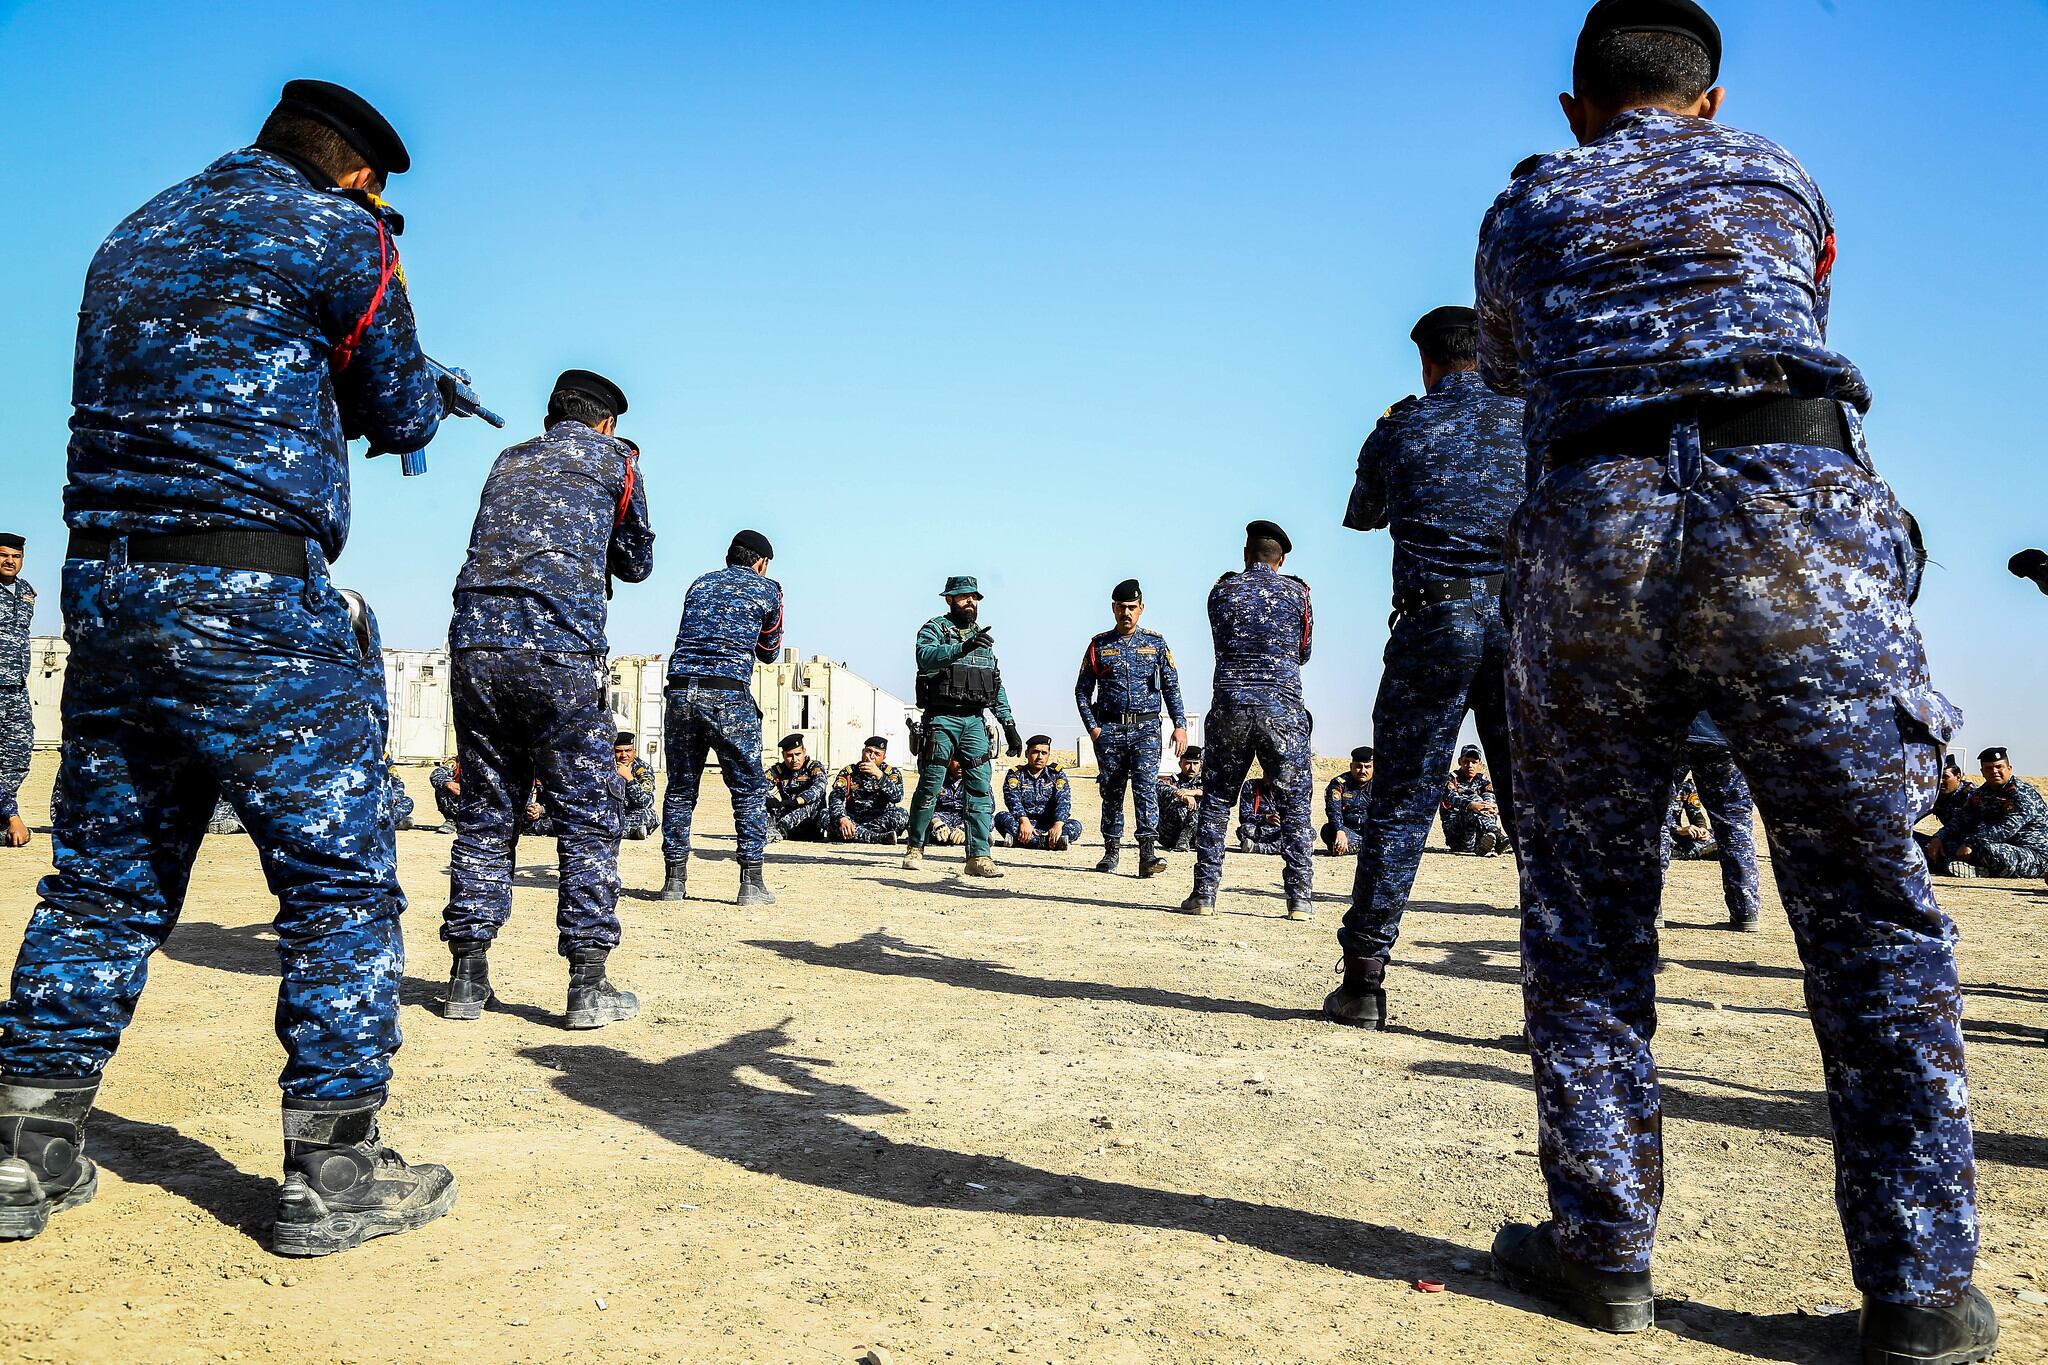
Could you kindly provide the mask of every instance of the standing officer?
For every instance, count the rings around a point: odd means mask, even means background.
[[[802,735],[789,734],[780,741],[781,759],[766,772],[769,786],[764,802],[768,820],[767,837],[770,842],[783,838],[825,840],[828,777],[821,763],[807,755]]]
[[[615,725],[607,704],[607,599],[611,577],[639,583],[652,572],[653,538],[633,445],[614,435],[627,398],[614,382],[585,369],[563,371],[549,397],[544,433],[501,452],[486,481],[464,566],[458,578],[450,637],[452,706],[463,790],[451,856],[451,889],[440,932],[454,957],[443,1012],[450,1019],[476,1019],[491,997],[486,952],[511,911],[511,884],[519,816],[537,781],[544,794],[549,831],[558,839],[558,949],[569,961],[567,1021],[571,1028],[595,1028],[637,1015],[637,997],[615,989],[605,976],[606,958],[619,942],[617,848],[623,793],[612,756]]]
[[[981,594],[974,576],[951,576],[941,592],[949,611],[928,621],[919,631],[916,648],[916,702],[924,713],[924,735],[918,783],[912,803],[904,868],[921,866],[925,837],[952,757],[960,759],[966,803],[966,875],[989,878],[1003,876],[989,851],[993,807],[990,768],[994,754],[982,712],[991,709],[1003,729],[1007,757],[1019,757],[1023,748],[993,651],[991,632],[977,624]]]
[[[1153,787],[1159,775],[1161,702],[1173,720],[1172,742],[1177,757],[1187,746],[1187,721],[1172,653],[1161,635],[1138,628],[1145,607],[1139,582],[1128,578],[1113,588],[1111,603],[1115,627],[1093,636],[1083,657],[1075,689],[1077,709],[1095,747],[1102,806],[1102,833],[1106,850],[1094,870],[1113,873],[1120,864],[1124,793],[1128,783],[1135,808],[1140,877],[1152,878],[1168,866],[1157,854],[1157,804]]]
[[[1424,396],[1406,398],[1387,411],[1362,447],[1343,525],[1357,531],[1388,528],[1393,545],[1394,616],[1373,715],[1377,773],[1354,871],[1352,903],[1338,932],[1345,978],[1324,1004],[1326,1018],[1352,1026],[1381,1027],[1385,1019],[1384,977],[1465,714],[1472,712],[1499,784],[1502,812],[1511,802],[1505,716],[1506,631],[1499,606],[1507,523],[1525,491],[1527,451],[1522,435],[1523,404],[1490,392],[1478,377],[1476,315],[1471,308],[1446,305],[1424,315],[1410,332],[1419,356]]]
[[[1914,554],[1898,502],[1872,469],[1860,418],[1871,397],[1863,376],[1824,341],[1835,234],[1826,202],[1798,161],[1770,140],[1718,124],[1720,32],[1692,0],[1600,0],[1581,33],[1566,112],[1580,146],[1550,156],[1507,188],[1486,215],[1477,258],[1482,372],[1497,390],[1527,393],[1529,445],[1546,472],[1514,519],[1509,684],[1522,874],[1524,996],[1552,1220],[1502,1230],[1493,1263],[1509,1282],[1622,1332],[1652,1323],[1651,1253],[1664,1176],[1654,1034],[1660,834],[1672,770],[1691,719],[1705,708],[1725,734],[1772,830],[1775,872],[1804,968],[1835,1133],[1836,1195],[1862,1305],[1864,1359],[1977,1361],[1995,1346],[1995,1315],[1971,1282],[1978,1232],[1953,927],[1932,899],[1925,862],[1911,838],[1957,712],[1934,690],[1909,604]]]
[[[766,537],[748,528],[735,534],[727,550],[725,567],[697,578],[687,593],[677,637],[668,662],[664,735],[669,773],[663,811],[664,901],[686,898],[691,829],[706,756],[715,751],[733,807],[740,866],[739,905],[774,904],[763,875],[769,783],[761,765],[761,713],[751,693],[754,662],[773,662],[783,637],[783,595],[779,584],[765,576],[774,549]]]
[[[1332,778],[1324,793],[1326,823],[1321,832],[1326,848],[1334,855],[1354,855],[1360,852],[1373,785],[1375,752],[1370,746],[1359,746],[1351,752],[1351,761],[1347,771]]]
[[[1221,874],[1225,833],[1232,803],[1254,758],[1278,791],[1287,916],[1298,921],[1312,918],[1313,776],[1309,743],[1311,724],[1302,693],[1300,671],[1312,651],[1312,615],[1308,584],[1280,571],[1292,543],[1280,526],[1260,519],[1247,525],[1242,572],[1225,573],[1211,590],[1207,606],[1215,657],[1211,708],[1207,717],[1193,891],[1179,908],[1181,914],[1213,915]]]
[[[11,848],[27,845],[31,833],[19,814],[18,792],[28,772],[33,750],[33,712],[27,688],[29,645],[36,595],[34,587],[20,575],[24,560],[25,539],[16,533],[0,534],[0,821],[5,823],[0,841]]]
[[[370,197],[411,162],[392,127],[359,95],[321,81],[291,81],[255,141],[153,199],[117,226],[92,259],[79,312],[66,505],[64,743],[53,799],[53,863],[16,960],[0,1043],[0,1239],[35,1237],[53,1213],[93,1198],[97,1168],[82,1154],[87,1113],[144,984],[147,961],[178,920],[194,855],[218,795],[225,795],[257,845],[278,910],[285,1169],[272,1248],[284,1255],[319,1255],[422,1226],[452,1206],[456,1185],[445,1167],[407,1164],[382,1143],[377,1122],[397,1045],[403,906],[382,777],[386,703],[380,659],[363,649],[328,571],[348,532],[347,437],[367,436],[373,451],[414,452],[434,436],[445,404],[419,344],[391,238]]]
[[[1760,932],[1760,879],[1754,835],[1755,808],[1750,789],[1734,762],[1728,742],[1706,712],[1696,716],[1689,730],[1679,768],[1690,773],[1719,852],[1725,902],[1729,915],[1728,928],[1741,932]]]

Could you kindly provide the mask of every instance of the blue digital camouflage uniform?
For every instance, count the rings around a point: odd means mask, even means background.
[[[415,803],[406,790],[401,777],[396,770],[387,764],[386,817],[394,830],[411,829]]]
[[[1473,853],[1481,835],[1501,836],[1502,828],[1499,814],[1473,811],[1470,807],[1473,801],[1499,803],[1489,774],[1480,771],[1467,781],[1454,770],[1444,781],[1440,799],[1441,820],[1447,848],[1453,853]]]
[[[657,788],[655,772],[645,761],[636,755],[630,766],[631,777],[623,784],[620,831],[620,838],[627,840],[646,840],[660,830],[660,820],[656,812]]]
[[[1143,842],[1157,839],[1157,805],[1151,785],[1158,776],[1162,744],[1160,716],[1163,706],[1176,729],[1185,729],[1187,720],[1172,652],[1158,633],[1140,628],[1127,637],[1113,629],[1094,635],[1083,655],[1074,691],[1082,727],[1093,732],[1102,805],[1101,832],[1106,844],[1118,843],[1124,832],[1124,793],[1129,786],[1136,817],[1136,837]]]
[[[1362,532],[1387,527],[1393,546],[1394,617],[1373,712],[1374,788],[1354,873],[1352,899],[1337,937],[1349,955],[1386,959],[1393,949],[1465,714],[1471,711],[1490,765],[1500,778],[1500,809],[1511,811],[1512,791],[1506,729],[1505,675],[1507,640],[1498,591],[1508,520],[1526,492],[1528,451],[1522,437],[1522,402],[1491,392],[1474,372],[1444,374],[1428,393],[1389,408],[1362,446],[1343,525]]]
[[[27,687],[29,647],[36,594],[28,579],[19,577],[10,585],[0,585],[0,825],[18,815],[18,793],[30,766],[34,740],[32,707]]]
[[[858,764],[846,765],[832,782],[829,790],[827,822],[831,837],[836,840],[844,838],[838,831],[838,820],[850,820],[856,831],[850,842],[885,843],[906,832],[910,825],[910,814],[902,805],[904,786],[901,770],[885,762],[879,765],[879,776],[869,776],[861,771]]]
[[[1205,722],[1201,801],[1193,890],[1197,896],[1213,896],[1220,884],[1225,835],[1232,801],[1254,759],[1276,790],[1283,831],[1284,889],[1288,899],[1306,901],[1312,896],[1313,796],[1309,717],[1302,696],[1300,670],[1312,650],[1313,619],[1308,584],[1269,565],[1257,564],[1243,571],[1225,574],[1210,591],[1207,607],[1215,658],[1212,700]]]
[[[1754,833],[1754,802],[1746,781],[1734,762],[1729,745],[1709,716],[1703,713],[1693,720],[1679,766],[1689,773],[1701,808],[1705,814],[1721,864],[1725,902],[1732,924],[1743,925],[1757,922],[1761,913],[1760,877]]]
[[[92,1077],[106,1067],[143,987],[147,960],[177,922],[194,855],[218,795],[225,795],[257,844],[274,894],[282,978],[275,1024],[288,1057],[280,1082],[290,1099],[339,1101],[380,1092],[390,1078],[402,961],[394,837],[382,817],[385,696],[380,659],[362,650],[327,567],[346,542],[349,500],[345,431],[387,450],[417,450],[434,435],[442,411],[402,287],[391,287],[344,373],[333,373],[333,349],[365,313],[382,277],[376,220],[275,155],[244,148],[158,196],[122,222],[94,255],[79,308],[66,524],[111,536],[104,558],[67,558],[61,598],[70,653],[61,711],[65,744],[53,795],[53,860],[14,969],[0,1072],[31,1078]],[[307,576],[130,561],[129,536],[203,530],[267,531],[306,537]]]
[[[804,763],[793,771],[781,761],[767,769],[769,788],[765,803],[772,836],[816,840],[826,839],[825,817],[828,806],[828,778],[821,762],[807,756]]]
[[[966,823],[965,792],[963,777],[957,773],[950,773],[939,794],[927,832],[927,842],[931,842],[937,831],[964,831]]]
[[[706,759],[715,752],[733,807],[740,863],[761,864],[767,839],[767,780],[761,764],[760,712],[751,692],[754,663],[774,661],[783,636],[783,594],[779,585],[745,565],[729,565],[696,578],[687,593],[675,643],[668,660],[664,740],[668,761],[668,780],[663,809],[663,854],[671,865],[688,859],[694,814]]]
[[[1199,821],[1199,798],[1194,809],[1190,809],[1180,800],[1168,794],[1173,792],[1194,791],[1199,796],[1202,778],[1199,771],[1184,780],[1176,769],[1176,773],[1161,775],[1157,780],[1156,794],[1158,817],[1157,829],[1161,848],[1177,851],[1191,851]]]
[[[966,819],[966,857],[988,857],[994,812],[992,777],[993,746],[982,714],[956,715],[927,709],[924,719],[928,738],[919,759],[919,778],[911,806],[909,829],[926,829],[947,776],[947,762],[955,757],[961,760]],[[981,622],[962,628],[945,613],[924,623],[916,640],[916,667],[920,676],[929,676],[951,664],[978,665],[992,670],[999,668],[992,646],[963,649],[964,643],[986,624]],[[1003,726],[1015,726],[1005,687],[999,684],[995,703],[989,708]]]
[[[2048,805],[2034,787],[2016,776],[2001,788],[1987,781],[1973,790],[1961,817],[1952,827],[1946,825],[1939,833],[1952,858],[1959,845],[1972,849],[1968,860],[1983,876],[1997,878],[2038,878],[2048,874]]]
[[[1034,827],[1034,836],[1022,846],[1047,849],[1056,830],[1070,843],[1080,838],[1081,823],[1071,815],[1071,784],[1058,764],[1049,764],[1035,776],[1025,765],[1015,765],[1006,776],[1003,787],[1004,810],[993,815],[993,828],[1007,840],[1017,841],[1022,820],[1028,819]]]
[[[1344,831],[1353,854],[1362,853],[1362,842],[1374,785],[1370,778],[1354,782],[1349,771],[1335,775],[1326,787],[1324,795],[1326,822],[1320,833],[1325,846],[1333,851],[1335,835],[1340,828]]]
[[[1671,800],[1666,819],[1666,857],[1684,860],[1715,858],[1719,856],[1718,846],[1712,841],[1710,825],[1700,798],[1698,789],[1690,773],[1686,771],[1673,783]],[[1697,829],[1707,836],[1704,841],[1681,839],[1676,836],[1686,828]]]
[[[1282,852],[1285,838],[1281,819],[1279,794],[1268,780],[1262,777],[1246,781],[1240,789],[1237,808],[1239,822],[1238,838],[1242,851],[1276,856]]]
[[[450,895],[440,931],[444,940],[491,941],[510,914],[514,852],[525,795],[537,779],[545,791],[550,831],[558,841],[558,949],[613,948],[619,943],[617,846],[623,796],[612,753],[617,727],[609,708],[606,624],[609,578],[640,582],[652,571],[654,534],[648,525],[645,489],[627,443],[567,419],[501,453],[486,480],[465,563],[457,579],[451,636],[451,693],[463,792],[457,810]]]
[[[436,765],[430,772],[429,780],[438,812],[444,823],[453,824],[456,820],[459,797],[448,789],[451,782],[459,782],[460,774],[459,760],[451,760]]]
[[[1657,871],[1667,783],[1692,717],[1705,708],[1729,740],[1771,833],[1778,886],[1801,954],[1834,1126],[1838,1200],[1857,1286],[1875,1298],[1928,1307],[1956,1303],[1972,1277],[1977,1223],[1953,927],[1936,905],[1911,829],[1934,786],[1934,765],[1959,716],[1934,689],[1908,598],[1914,556],[1897,501],[1874,472],[1861,432],[1870,394],[1855,367],[1826,348],[1827,279],[1836,253],[1832,220],[1820,193],[1793,157],[1766,139],[1702,119],[1634,109],[1585,146],[1546,157],[1502,194],[1485,218],[1477,261],[1482,373],[1498,391],[1526,394],[1528,443],[1546,471],[1511,526],[1509,687],[1523,889],[1523,979],[1544,1169],[1563,1254],[1594,1269],[1646,1269],[1664,1181],[1654,1058]],[[1700,410],[1755,397],[1833,401],[1853,453],[1791,441],[1703,449]]]

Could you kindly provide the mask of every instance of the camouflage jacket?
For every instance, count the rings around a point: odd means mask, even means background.
[[[1083,655],[1074,693],[1082,726],[1090,731],[1104,723],[1097,711],[1113,720],[1121,714],[1157,715],[1164,705],[1176,728],[1185,728],[1187,722],[1177,672],[1170,648],[1158,633],[1139,628],[1126,638],[1113,629],[1094,635]]]
[[[1311,655],[1313,624],[1309,587],[1303,580],[1258,563],[1247,570],[1223,574],[1209,593],[1207,608],[1214,646],[1213,707],[1241,706],[1299,708],[1303,705],[1300,669]]]
[[[1014,766],[1005,778],[1003,786],[1004,807],[1010,814],[1029,819],[1036,827],[1047,828],[1056,822],[1063,823],[1071,819],[1071,786],[1059,764],[1053,763],[1034,776],[1024,765]]]
[[[1325,814],[1328,822],[1354,830],[1363,830],[1370,801],[1372,785],[1370,779],[1354,784],[1349,772],[1335,775],[1325,790]]]
[[[828,780],[822,765],[815,758],[807,758],[803,765],[792,772],[781,761],[769,766],[767,773],[772,789],[770,796],[785,809],[803,805],[813,805],[826,800]]]
[[[773,662],[783,639],[783,597],[780,585],[745,566],[730,565],[697,578],[687,592],[676,641],[666,664],[668,677],[722,677],[750,684],[755,662]]]
[[[0,687],[25,686],[30,665],[30,643],[37,593],[27,578],[18,577],[10,587],[0,585]]]
[[[840,771],[830,786],[828,816],[832,821],[847,817],[858,822],[873,820],[886,808],[902,804],[904,787],[901,770],[885,763],[880,765],[880,776],[871,777],[861,772],[858,764],[848,765]]]

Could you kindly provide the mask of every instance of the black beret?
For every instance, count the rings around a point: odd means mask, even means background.
[[[2000,746],[1993,746],[1983,750],[1977,755],[1977,760],[1980,764],[2003,761],[2009,761],[2007,749]]]
[[[0,547],[19,549],[25,549],[25,538],[19,534],[11,533],[0,533]]]
[[[729,549],[745,550],[760,559],[773,559],[774,551],[771,542],[759,532],[749,529],[744,529],[734,535]]]
[[[1282,553],[1291,553],[1292,549],[1291,541],[1284,530],[1277,524],[1271,521],[1262,519],[1249,522],[1246,527],[1246,542],[1262,539],[1272,540],[1278,543]]]
[[[887,738],[880,736],[870,736],[864,742],[864,747],[873,747],[886,752],[888,745]]]
[[[1040,734],[1031,736],[1027,741],[1027,748],[1040,745],[1051,747],[1051,740],[1048,735]]]
[[[1672,33],[1690,38],[1703,48],[1709,61],[1709,87],[1718,82],[1722,55],[1722,35],[1715,21],[1693,0],[1599,0],[1589,12],[1577,44],[1574,70],[1601,38],[1612,33]]]
[[[1351,760],[1358,762],[1371,762],[1374,757],[1374,750],[1369,746],[1358,746],[1351,751]]]
[[[1411,331],[1410,340],[1418,343],[1460,330],[1476,330],[1478,323],[1477,314],[1473,308],[1457,305],[1434,308],[1419,320]]]
[[[615,747],[637,744],[637,737],[633,732],[619,731],[616,735],[614,743]]]
[[[779,747],[781,751],[786,752],[805,743],[802,735],[793,733],[784,737],[780,742]]]
[[[1202,746],[1190,744],[1183,752],[1180,758],[1184,761],[1198,761],[1202,756]]]
[[[1951,753],[1944,756],[1942,763],[1943,770],[1960,773],[1961,769],[1960,764],[1955,755]]]
[[[1460,749],[1458,757],[1460,761],[1469,758],[1479,758],[1483,760],[1483,755],[1479,745],[1467,744]]]
[[[297,79],[284,84],[278,108],[315,119],[338,132],[381,178],[408,171],[411,164],[407,150],[393,127],[367,100],[341,85],[321,80]]]
[[[573,392],[593,399],[615,415],[624,415],[627,410],[627,401],[623,392],[615,383],[592,371],[581,369],[570,369],[562,372],[556,381],[552,393]]]
[[[1112,603],[1142,603],[1143,599],[1139,581],[1133,577],[1119,582],[1112,591]]]

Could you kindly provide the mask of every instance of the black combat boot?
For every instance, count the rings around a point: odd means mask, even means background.
[[[1156,851],[1155,841],[1139,838],[1138,845],[1140,878],[1152,878],[1167,870],[1168,864]]]
[[[741,906],[771,905],[776,903],[776,896],[765,886],[763,865],[759,863],[741,865],[740,884],[736,903]]]
[[[1101,873],[1112,873],[1118,870],[1120,863],[1120,842],[1115,840],[1105,840],[1103,855],[1094,867],[1094,871]]]
[[[1632,1333],[1648,1329],[1654,1323],[1654,1295],[1649,1272],[1615,1272],[1586,1269],[1563,1258],[1554,1241],[1555,1224],[1547,1220],[1539,1225],[1512,1224],[1503,1228],[1493,1241],[1492,1256],[1494,1275],[1520,1292],[1559,1304],[1593,1327],[1612,1333]]]
[[[1386,1028],[1386,998],[1384,988],[1386,960],[1375,957],[1347,954],[1341,964],[1343,978],[1338,988],[1326,997],[1323,1009],[1325,1018],[1342,1025],[1380,1030]]]
[[[1216,913],[1215,904],[1216,898],[1214,893],[1192,892],[1177,908],[1177,913],[1200,916],[1211,916]]]
[[[97,1166],[83,1155],[84,1127],[100,1082],[99,1078],[52,1080],[0,1076],[0,1240],[22,1240],[38,1236],[53,1214],[89,1202],[97,1191]]]
[[[490,940],[458,940],[448,942],[453,958],[449,980],[443,998],[442,1017],[452,1020],[476,1020],[493,998],[488,976],[487,952]]]
[[[381,1141],[375,1116],[385,1100],[382,1092],[341,1101],[283,1100],[284,1176],[271,1248],[281,1256],[319,1256],[350,1249],[371,1238],[414,1230],[446,1213],[456,1201],[455,1179],[446,1167],[434,1164],[410,1165]]]
[[[592,1029],[634,1018],[640,1011],[636,994],[617,989],[606,977],[605,968],[609,950],[602,948],[579,948],[569,951],[569,981],[566,1022],[570,1029]]]
[[[1312,896],[1304,895],[1297,897],[1287,897],[1285,915],[1289,921],[1310,921],[1316,918]]]
[[[678,901],[687,899],[687,885],[688,863],[686,859],[667,861],[664,885],[660,893],[660,899],[664,901]]]
[[[1913,1307],[1865,1297],[1861,1313],[1860,1336],[1863,1365],[1966,1365],[1987,1359],[1996,1349],[2000,1332],[1992,1304],[1972,1285],[1958,1304],[1944,1308]]]
[[[1476,838],[1474,851],[1479,857],[1488,858],[1495,856],[1497,849],[1497,843],[1496,836],[1488,832],[1481,832]]]

